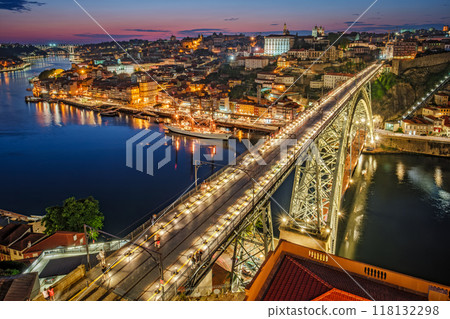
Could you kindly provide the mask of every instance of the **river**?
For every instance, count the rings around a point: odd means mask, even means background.
[[[46,207],[62,204],[63,200],[71,196],[82,198],[91,195],[100,202],[101,210],[105,214],[104,230],[119,236],[124,236],[145,220],[150,218],[153,213],[158,212],[184,192],[194,181],[194,169],[192,163],[193,143],[198,145],[195,139],[175,135],[171,144],[171,161],[152,176],[126,166],[126,141],[145,128],[153,132],[163,133],[163,126],[124,115],[117,117],[101,117],[96,113],[65,105],[42,103],[25,103],[24,96],[32,94],[25,89],[31,86],[27,80],[48,68],[70,69],[70,61],[63,57],[50,57],[46,59],[34,61],[32,67],[25,70],[0,74],[0,208],[27,215],[44,215]],[[203,178],[221,167],[214,168],[206,166],[199,169],[198,176]],[[241,143],[237,143],[236,154],[242,153],[245,148]],[[228,156],[227,149],[224,150],[224,159]],[[208,148],[201,151],[208,154]]]
[[[346,193],[342,207],[343,217],[340,221],[337,254],[341,256],[445,284],[450,285],[450,250],[449,246],[450,212],[450,159],[434,157],[400,154],[398,155],[362,155],[353,177],[353,183]]]

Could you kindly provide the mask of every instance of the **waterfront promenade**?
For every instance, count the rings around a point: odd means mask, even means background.
[[[370,150],[366,149],[365,152],[374,154],[405,153],[410,153],[446,157],[450,157],[450,137],[427,136],[413,135],[400,133],[396,133],[384,130],[376,130],[377,138],[374,149]]]

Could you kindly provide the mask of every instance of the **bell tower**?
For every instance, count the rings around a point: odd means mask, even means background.
[[[283,35],[289,35],[289,30],[287,28],[286,22],[285,24],[284,22]]]

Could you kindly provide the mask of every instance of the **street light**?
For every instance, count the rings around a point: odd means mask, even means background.
[[[129,242],[130,244],[142,249],[148,253],[151,259],[153,259],[158,265],[159,270],[160,274],[160,282],[164,282],[163,262],[162,261],[162,253],[149,249],[141,244],[141,245],[136,244],[138,243],[133,242]],[[88,225],[84,224],[83,227],[84,225],[85,237],[86,235],[86,229],[88,228],[90,229],[111,237],[116,239],[123,240],[123,239],[114,235],[94,228]],[[89,252],[87,242],[86,244],[87,258],[89,267],[90,269],[89,258]],[[164,287],[162,284],[162,298],[164,301]],[[158,256],[157,258],[152,254],[156,254]],[[131,253],[129,252],[126,254],[128,255]]]
[[[197,188],[197,175],[198,167],[202,166],[203,165],[215,165],[225,167],[227,167],[227,165],[220,164],[203,161],[198,160],[194,162],[195,170],[195,184]],[[249,178],[252,183],[252,205],[254,208],[255,190],[254,183],[254,179],[251,177],[249,173],[246,169],[235,166],[233,168],[237,169],[245,173]]]

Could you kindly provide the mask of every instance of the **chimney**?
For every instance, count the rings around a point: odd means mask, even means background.
[[[31,241],[28,241],[27,248],[30,248],[31,246]]]

